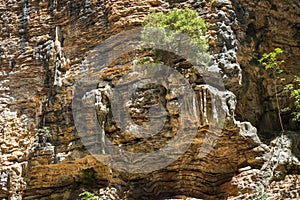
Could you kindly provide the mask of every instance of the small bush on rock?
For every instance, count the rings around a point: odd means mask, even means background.
[[[207,52],[208,46],[208,42],[205,37],[208,27],[207,23],[198,15],[197,11],[189,9],[175,9],[167,13],[160,12],[154,13],[149,14],[145,19],[143,24],[144,28],[142,35],[142,44],[146,45],[150,45],[155,51],[156,56],[160,58],[163,55],[159,55],[159,49],[163,49],[166,51],[177,53],[179,54],[187,52],[189,54],[188,56],[200,63],[208,63],[210,58],[209,54]]]
[[[78,196],[81,197],[81,200],[100,200],[100,198],[92,193],[86,191],[82,193]]]
[[[266,70],[270,70],[272,72],[274,80],[274,85],[276,102],[278,114],[278,116],[282,132],[284,132],[283,121],[282,123],[281,113],[281,109],[278,98],[278,80],[283,80],[279,78],[279,73],[280,75],[283,71],[281,68],[281,64],[284,63],[284,60],[278,60],[277,56],[282,53],[283,53],[283,50],[280,48],[276,48],[275,50],[267,54],[268,53],[263,54],[262,58],[259,59],[259,62],[264,66]]]

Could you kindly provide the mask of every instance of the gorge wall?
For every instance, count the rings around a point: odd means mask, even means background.
[[[296,0],[249,1],[237,0],[196,1],[166,0],[125,1],[119,0],[49,0],[0,0],[0,147],[0,199],[77,199],[79,194],[86,190],[98,192],[100,188],[113,199],[155,199],[191,197],[205,199],[247,198],[246,194],[256,192],[247,186],[260,174],[256,171],[262,167],[270,154],[273,145],[268,143],[279,130],[272,80],[270,76],[257,61],[263,53],[268,52],[276,47],[281,47],[285,52],[285,76],[288,83],[295,75],[300,74],[300,3]],[[209,68],[210,73],[219,73],[224,83],[225,91],[214,85],[210,87],[199,78],[191,66],[182,62],[172,61],[180,73],[187,77],[195,92],[203,121],[190,148],[177,160],[167,167],[147,174],[132,174],[111,169],[94,158],[83,144],[74,124],[72,105],[75,83],[86,59],[100,43],[112,36],[141,26],[144,18],[148,13],[186,7],[196,9],[200,16],[210,25],[208,35],[210,50],[213,56],[213,63]],[[110,118],[104,118],[107,123],[105,131],[115,143],[133,151],[149,151],[160,148],[159,143],[166,142],[178,126],[176,100],[155,86],[146,88],[139,94],[146,98],[151,96],[164,103],[169,115],[168,122],[162,132],[162,138],[156,138],[152,141],[136,141],[129,137],[118,139],[122,134]],[[286,129],[290,131],[286,152],[290,159],[282,159],[279,165],[284,171],[285,177],[272,185],[272,190],[282,198],[299,199],[299,158],[300,148],[299,125],[291,120],[290,112],[283,115]],[[134,66],[134,57],[128,53],[103,70],[101,84],[111,86]],[[202,146],[209,145],[211,141],[204,140],[208,134],[212,139],[219,138],[209,153],[204,157],[197,157],[202,153],[206,153]],[[217,113],[225,113],[225,124],[223,129],[213,128],[216,123],[214,116]],[[281,91],[280,100],[282,105],[290,105],[288,95]],[[133,103],[134,108],[151,106],[147,100]],[[136,118],[137,124],[146,120],[142,111]],[[216,99],[220,103],[216,112],[212,107],[212,99]],[[144,147],[130,146],[130,142]],[[106,99],[111,100],[108,94]]]

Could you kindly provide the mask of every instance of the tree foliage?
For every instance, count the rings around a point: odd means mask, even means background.
[[[278,79],[280,81],[286,80],[283,78],[279,78],[279,75],[284,71],[281,66],[284,62],[284,60],[282,60],[278,59],[278,55],[282,54],[283,50],[280,48],[276,48],[275,50],[269,53],[265,53],[259,61],[265,68],[266,70],[270,70],[273,71],[275,92],[277,105],[279,118],[281,125],[283,131],[283,126],[281,118],[280,111],[281,111],[278,99],[277,83]],[[293,99],[294,105],[294,111],[292,112],[293,118],[293,120],[298,121],[300,121],[300,77],[296,75],[293,81],[294,82],[285,85],[284,89],[290,93],[290,97]],[[288,109],[283,109],[286,110]]]
[[[300,121],[300,77],[298,76],[296,76],[293,81],[292,83],[288,84],[285,86],[285,90],[289,91],[290,92],[290,96],[294,101],[295,111],[292,112],[294,122],[295,121]]]
[[[81,197],[81,200],[100,200],[100,198],[92,193],[86,191],[82,193],[78,196]]]
[[[278,98],[278,92],[277,83],[278,79],[281,80],[278,75],[282,73],[283,71],[281,68],[281,64],[284,63],[284,60],[280,60],[277,58],[279,54],[283,53],[283,50],[280,48],[276,48],[275,50],[269,53],[264,53],[262,57],[258,60],[265,68],[267,70],[271,70],[273,74],[274,78],[274,85],[276,102],[278,114],[278,116],[282,132],[284,132],[283,121],[282,123],[281,113],[281,109]]]
[[[207,32],[208,26],[203,19],[199,17],[197,11],[189,9],[175,9],[170,11],[170,12],[166,14],[162,12],[152,13],[147,16],[145,20],[143,25],[146,29],[149,28],[161,28],[173,31],[169,36],[165,38],[167,42],[168,41],[174,39],[177,34],[180,33],[184,34],[190,37],[193,42],[206,48],[208,47],[207,40],[202,36]],[[151,35],[144,33],[144,38]]]
[[[149,14],[145,19],[143,24],[144,28],[142,35],[142,43],[150,45],[154,48],[162,49],[166,50],[170,50],[170,52],[188,52],[189,56],[194,55],[191,59],[197,59],[206,62],[209,60],[209,55],[206,53],[208,48],[208,42],[205,38],[205,33],[207,32],[208,26],[203,19],[199,17],[197,11],[189,9],[175,9],[167,13],[160,12],[154,13]]]
[[[284,63],[284,60],[278,60],[277,56],[282,53],[283,53],[283,50],[280,48],[276,48],[274,51],[267,54],[268,53],[264,53],[261,59],[259,59],[259,62],[264,66],[266,70],[271,70],[276,73],[279,74],[283,72],[283,70],[281,68],[281,64]]]

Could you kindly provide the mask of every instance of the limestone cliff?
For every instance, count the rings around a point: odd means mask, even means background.
[[[286,70],[285,75],[288,83],[295,74],[299,74],[300,57],[300,5],[298,1],[290,0],[249,1],[239,0],[192,0],[188,1],[176,0],[72,0],[0,0],[0,147],[0,199],[77,199],[80,193],[86,190],[103,193],[111,195],[110,199],[160,199],[192,197],[200,199],[251,199],[251,194],[257,192],[255,184],[262,176],[258,169],[270,167],[265,164],[275,161],[277,168],[282,171],[282,177],[270,185],[270,194],[275,194],[277,199],[300,199],[299,184],[300,165],[298,160],[300,156],[299,124],[291,121],[290,112],[283,115],[286,129],[290,131],[287,138],[281,138],[284,145],[279,148],[276,137],[279,130],[272,79],[257,61],[262,54],[280,46],[285,50]],[[195,9],[210,26],[207,36],[214,61],[208,70],[221,76],[224,88],[209,84],[196,74],[191,65],[181,60],[173,59],[169,61],[188,81],[193,87],[199,108],[199,115],[202,120],[191,145],[183,155],[166,167],[149,173],[128,173],[115,170],[100,162],[90,154],[90,146],[83,142],[75,126],[72,107],[76,82],[83,66],[93,53],[98,45],[115,35],[140,27],[144,18],[148,13],[186,7]],[[138,125],[147,121],[146,111],[152,105],[150,97],[154,97],[154,101],[161,102],[169,113],[167,122],[161,131],[161,136],[148,140],[137,140],[121,132],[113,118],[107,114],[103,118],[98,114],[99,121],[105,123],[105,132],[111,141],[129,151],[155,151],[177,134],[173,132],[179,128],[179,120],[176,108],[178,101],[162,87],[150,85],[138,91],[134,91],[133,95],[144,99],[131,102],[132,115]],[[107,108],[113,99],[104,90],[105,86],[114,86],[126,73],[130,74],[121,81],[130,84],[134,75],[129,73],[134,66],[134,56],[131,52],[118,58],[101,72],[99,83],[99,90],[105,98],[101,101]],[[224,127],[214,128],[217,113],[225,113]],[[291,103],[283,91],[280,95],[280,103],[285,106]],[[203,146],[210,146],[213,140],[213,147],[208,153]],[[218,107],[213,109],[213,100],[219,102]],[[89,114],[79,110],[85,118],[89,119]],[[90,139],[91,147],[96,136],[92,135]],[[277,148],[284,150],[284,155],[277,151]],[[185,145],[183,138],[179,145]],[[212,140],[205,139],[208,134]],[[162,157],[155,162],[162,162]]]

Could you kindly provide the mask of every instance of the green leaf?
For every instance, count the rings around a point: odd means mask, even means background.
[[[208,29],[208,24],[201,18],[196,10],[185,8],[187,9],[174,9],[166,13],[158,12],[149,14],[145,19],[143,23],[144,29],[142,32],[142,44],[150,44],[154,49],[158,46],[165,46],[169,48],[179,49],[182,41],[178,37],[182,34],[189,37],[191,41],[187,45],[191,46],[190,51],[195,53],[195,60],[210,60],[208,59],[204,59],[210,57],[207,52],[208,48],[208,40],[203,37]]]

